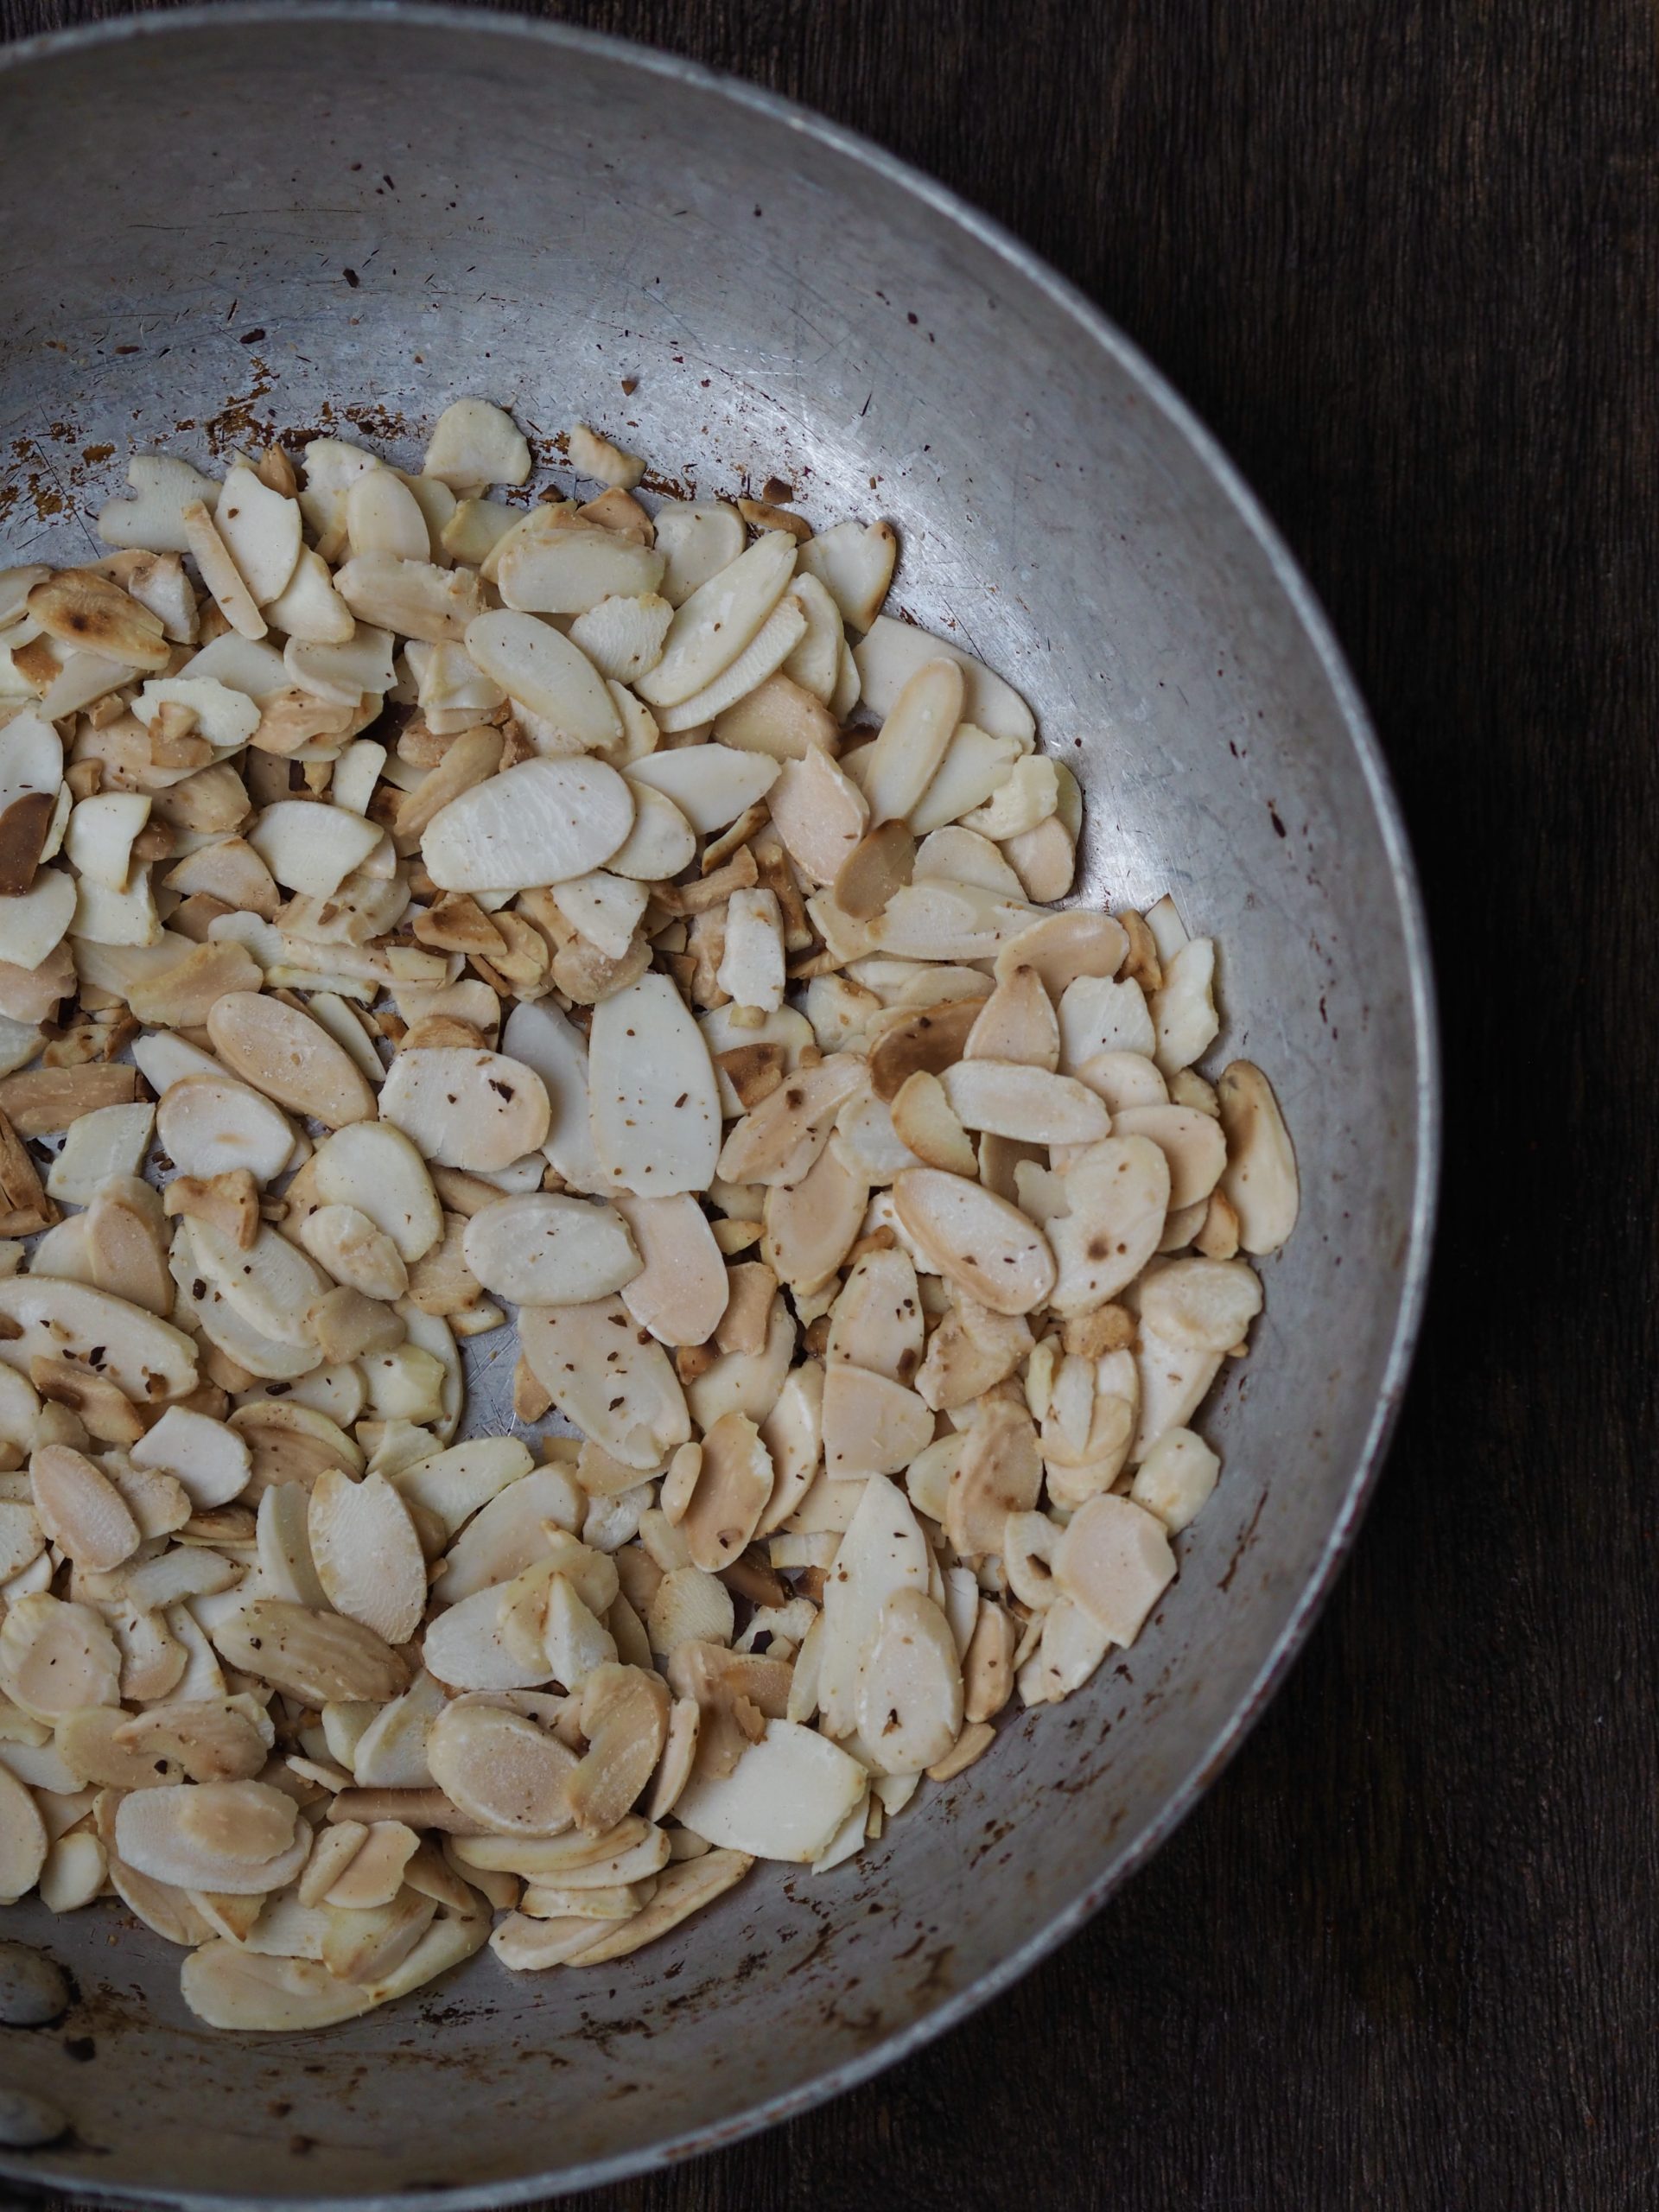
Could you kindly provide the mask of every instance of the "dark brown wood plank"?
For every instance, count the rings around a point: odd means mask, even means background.
[[[1390,1467],[1353,1564],[1303,1662],[1235,1766],[1159,1859],[1066,1950],[956,2035],[864,2089],[751,2144],[579,2202],[584,2212],[853,2212],[1035,2204],[1122,2208],[1637,2208],[1659,2197],[1655,1915],[1655,1145],[1656,499],[1659,67],[1651,10],[1632,0],[1578,8],[1507,0],[593,0],[548,12],[671,47],[806,99],[932,171],[1008,223],[1101,301],[1173,377],[1260,488],[1331,609],[1374,709],[1417,836],[1441,964],[1451,1107],[1444,1239],[1423,1358]],[[57,0],[0,0],[6,35],[118,11]]]

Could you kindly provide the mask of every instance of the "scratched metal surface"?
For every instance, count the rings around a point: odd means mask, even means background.
[[[726,491],[785,477],[814,519],[885,512],[901,534],[900,604],[979,652],[1023,690],[1088,794],[1082,897],[1140,903],[1172,888],[1191,925],[1219,937],[1226,1024],[1215,1060],[1245,1051],[1271,1070],[1300,1147],[1306,1208],[1294,1245],[1273,1263],[1254,1351],[1203,1419],[1227,1463],[1221,1488],[1181,1548],[1181,1575],[1134,1651],[1062,1708],[1011,1718],[995,1751],[948,1789],[927,1789],[878,1845],[827,1879],[766,1867],[677,1938],[603,1972],[513,1978],[486,1955],[419,1999],[317,2037],[232,2040],[203,2032],[182,2009],[170,1948],[111,1913],[7,1915],[72,1967],[87,2063],[51,2040],[0,2031],[5,2077],[59,2101],[74,2132],[0,2170],[72,2189],[197,2201],[423,2197],[456,2205],[546,2194],[713,2144],[842,2085],[957,2015],[1077,1923],[1166,1832],[1227,1752],[1300,1635],[1351,1529],[1404,1372],[1425,1262],[1436,1138],[1429,988],[1408,862],[1359,708],[1306,591],[1224,462],[1130,349],[1027,256],[892,163],[759,95],[545,27],[362,8],[147,18],[114,41],[11,50],[0,71],[0,165],[10,216],[0,291],[0,525],[11,557],[73,558],[134,444],[200,454],[309,428],[375,435],[410,461],[438,406],[470,390],[511,404],[556,474],[556,433],[580,416],[639,446],[677,484]],[[509,1355],[486,1338],[476,1360],[472,1426],[505,1426]],[[142,159],[108,120],[148,118]]]

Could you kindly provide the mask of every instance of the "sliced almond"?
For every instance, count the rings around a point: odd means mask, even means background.
[[[407,1664],[375,1632],[353,1620],[315,1613],[289,1601],[257,1599],[213,1626],[213,1642],[233,1666],[257,1675],[289,1694],[319,1705],[334,1699],[385,1700],[398,1694],[408,1683]]]
[[[785,589],[795,565],[796,545],[789,533],[779,531],[768,533],[679,602],[661,661],[639,684],[639,695],[653,708],[677,706],[713,682],[738,658],[756,636]]]
[[[944,1526],[948,1537],[959,1552],[976,1555],[1000,1548],[1007,1515],[1033,1510],[1041,1488],[1042,1467],[1033,1427],[1024,1408],[989,1400],[981,1407],[949,1485]]]
[[[563,527],[515,532],[511,543],[504,544],[496,563],[495,582],[505,607],[542,614],[582,615],[613,596],[627,599],[656,593],[664,572],[666,556],[661,550],[631,541],[607,529],[566,523]]]
[[[246,464],[238,464],[228,474],[213,512],[213,524],[251,599],[261,607],[281,594],[293,575],[302,545],[302,516],[297,502],[270,488]]]
[[[994,1058],[967,1058],[946,1071],[942,1079],[948,1103],[963,1126],[1038,1145],[1090,1144],[1106,1136],[1111,1121],[1097,1096],[1079,1082],[1039,1067]]]
[[[537,1148],[546,1139],[551,1110],[541,1078],[523,1064],[500,1054],[444,1048],[403,1052],[393,1063],[380,1094],[380,1112],[403,1131],[428,1160],[475,1171],[497,1172]]]
[[[336,1470],[321,1475],[310,1493],[308,1522],[311,1551],[322,1586],[336,1609],[394,1646],[407,1642],[419,1624],[427,1598],[424,1561],[405,1501],[378,1474],[359,1481]]]
[[[620,1286],[627,1312],[660,1342],[670,1346],[705,1344],[719,1325],[728,1300],[728,1277],[719,1248],[698,1200],[689,1192],[659,1198],[640,1198],[620,1192],[613,1204],[630,1230],[642,1264],[639,1271]]]
[[[265,637],[268,626],[215,524],[208,507],[201,499],[187,501],[180,511],[185,548],[194,557],[210,594],[232,628],[250,641]]]
[[[592,1135],[601,1166],[613,1184],[643,1197],[706,1189],[713,1175],[720,1141],[720,1112],[715,1071],[702,1036],[669,978],[649,975],[604,1001],[594,1011],[589,1042]]]
[[[118,1566],[138,1547],[141,1533],[120,1493],[90,1459],[64,1445],[49,1445],[36,1450],[30,1465],[35,1507],[45,1532],[83,1569],[103,1573]]]
[[[641,1262],[626,1227],[613,1208],[574,1198],[537,1193],[505,1200],[474,1215],[465,1229],[465,1250],[468,1266],[485,1287],[515,1302],[537,1305],[580,1304],[620,1289],[639,1274]]]
[[[1034,722],[1029,709],[1008,684],[969,655],[919,629],[883,615],[876,615],[854,652],[862,686],[863,702],[878,716],[892,714],[906,683],[930,661],[941,656],[956,664],[962,671],[964,690],[962,711],[967,720],[994,736],[1008,737],[1026,747],[1034,736]]]
[[[1173,1105],[1130,1108],[1114,1117],[1114,1134],[1122,1140],[1135,1135],[1155,1143],[1165,1155],[1170,1175],[1169,1207],[1177,1211],[1207,1198],[1226,1166],[1227,1147],[1221,1123],[1198,1109]]]
[[[1268,1080],[1254,1064],[1241,1060],[1230,1064],[1217,1084],[1221,1121],[1230,1154],[1220,1185],[1237,1216],[1239,1240],[1245,1250],[1260,1255],[1278,1249],[1287,1239],[1295,1224],[1300,1204],[1299,1181],[1294,1154],[1278,1103]]]
[[[897,552],[897,537],[890,524],[881,520],[864,526],[847,520],[814,536],[800,551],[799,568],[823,582],[847,624],[861,631],[868,630],[875,620],[890,583]]]
[[[1045,1301],[1055,1285],[1055,1259],[1044,1236],[1018,1209],[963,1178],[926,1168],[905,1171],[893,1184],[893,1198],[900,1223],[932,1263],[982,1304],[1001,1313],[1025,1313]]]
[[[1153,1606],[1176,1572],[1162,1522],[1128,1499],[1106,1495],[1093,1498],[1074,1514],[1055,1553],[1054,1580],[1058,1589],[1087,1611],[1115,1643],[1126,1647],[1134,1642]]]
[[[27,610],[43,632],[73,647],[138,670],[163,667],[170,655],[160,620],[117,585],[92,569],[69,569],[54,574],[29,590]]]
[[[335,1128],[375,1116],[375,1095],[352,1058],[311,1016],[265,995],[232,992],[219,998],[209,1009],[207,1027],[216,1052],[234,1073],[280,1104]]]
[[[704,1435],[701,1471],[680,1526],[695,1565],[710,1573],[730,1566],[749,1541],[772,1491],[773,1471],[770,1455],[753,1421],[735,1410],[718,1419]]]
[[[833,1480],[898,1473],[932,1440],[933,1413],[913,1391],[880,1374],[836,1359],[827,1366],[823,1387],[822,1420],[825,1471]]]
[[[404,560],[377,553],[353,556],[335,573],[334,587],[359,623],[427,642],[465,642],[468,626],[482,610],[483,592],[475,571],[464,568],[446,570],[427,562]]]
[[[860,1738],[889,1774],[914,1774],[944,1758],[956,1741],[963,1720],[963,1682],[955,1643],[943,1611],[924,1592],[909,1587],[894,1592],[883,1605],[864,1656],[856,1699]]]
[[[543,760],[522,762],[454,798],[432,819],[422,839],[422,855],[433,880],[444,889],[471,891],[519,890],[582,874],[607,862],[624,842],[632,823],[633,806],[626,782],[604,763],[590,760]]]
[[[124,1863],[152,1879],[191,1890],[213,1890],[232,1896],[265,1893],[283,1887],[297,1872],[310,1848],[310,1831],[296,1820],[295,1802],[281,1791],[251,1780],[198,1784],[177,1784],[133,1792],[123,1799],[116,1813],[115,1840]]]
[[[525,1308],[519,1321],[523,1352],[561,1410],[614,1458],[645,1471],[656,1469],[671,1450],[690,1436],[684,1395],[664,1351],[629,1316],[619,1298],[608,1298],[577,1306]]]
[[[785,1719],[771,1719],[760,1741],[750,1746],[730,1775],[721,1779],[695,1774],[678,1800],[677,1818],[714,1845],[774,1859],[806,1864],[821,1853],[868,1788],[868,1774],[861,1765],[824,1736]]]
[[[494,1834],[515,1836],[554,1836],[570,1827],[575,1815],[566,1794],[578,1764],[575,1754],[525,1716],[465,1698],[444,1707],[433,1721],[426,1738],[427,1757],[435,1782],[461,1809]]]
[[[779,1183],[767,1192],[763,1249],[775,1274],[801,1295],[823,1289],[844,1261],[858,1235],[868,1200],[870,1185],[866,1175],[832,1148],[824,1150],[797,1182]]]
[[[569,750],[586,752],[617,745],[624,735],[618,710],[598,670],[576,645],[534,613],[512,611],[512,601],[505,610],[479,615],[467,626],[466,643],[470,658],[517,703],[527,708],[547,725],[550,738]],[[592,533],[607,558],[618,550],[638,553],[603,531]]]
[[[26,1372],[34,1357],[67,1357],[90,1364],[92,1353],[98,1352],[99,1370],[139,1405],[185,1395],[196,1383],[196,1350],[189,1337],[149,1313],[82,1283],[34,1275],[0,1281],[0,1315],[17,1330],[17,1335],[0,1341],[0,1358]]]

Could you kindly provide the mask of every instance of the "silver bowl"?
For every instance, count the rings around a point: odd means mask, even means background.
[[[0,54],[0,149],[10,212],[0,295],[1,527],[12,558],[74,559],[135,445],[202,454],[308,427],[373,437],[408,461],[449,397],[486,392],[548,439],[580,416],[639,447],[672,481],[710,491],[785,480],[815,519],[885,513],[904,545],[896,600],[920,622],[956,634],[1022,690],[1088,794],[1082,898],[1141,904],[1166,889],[1222,948],[1223,1057],[1247,1052],[1272,1073],[1300,1149],[1305,1209],[1293,1243],[1266,1268],[1268,1306],[1253,1348],[1205,1416],[1226,1473],[1182,1551],[1179,1578],[1133,1652],[1061,1708],[1012,1713],[991,1756],[904,1814],[879,1845],[830,1878],[766,1867],[679,1936],[609,1969],[516,1978],[484,1954],[445,1985],[321,2037],[232,2037],[203,2031],[180,2002],[176,1953],[104,1907],[61,1919],[19,1907],[5,1930],[46,1944],[76,1975],[91,2063],[66,2056],[62,2035],[0,2031],[0,2075],[57,2101],[73,2133],[0,2171],[77,2191],[201,2204],[344,2200],[462,2207],[537,2198],[718,2145],[851,2085],[958,2020],[1072,1932],[1172,1830],[1236,1746],[1301,1641],[1350,1542],[1403,1383],[1429,1250],[1438,1108],[1430,972],[1406,841],[1363,709],[1309,588],[1230,464],[1156,373],[1090,306],[994,225],[878,150],[781,101],[675,60],[550,25],[433,7],[205,8],[27,42]]]

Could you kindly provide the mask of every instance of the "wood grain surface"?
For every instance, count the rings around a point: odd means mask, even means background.
[[[1232,1769],[1156,1861],[1061,1954],[952,2036],[849,2097],[716,2157],[574,2202],[584,2212],[969,2212],[1014,2204],[1133,2212],[1648,2207],[1659,2201],[1659,1960],[1656,1955],[1656,1362],[1654,1091],[1659,1033],[1655,438],[1659,427],[1659,59],[1650,6],[1611,0],[589,0],[546,12],[669,47],[770,85],[865,131],[991,211],[1094,296],[1166,371],[1243,465],[1322,594],[1375,711],[1417,842],[1440,966],[1450,1107],[1442,1242],[1423,1351],[1396,1446],[1353,1561],[1302,1662]],[[0,0],[9,36],[117,10]]]

